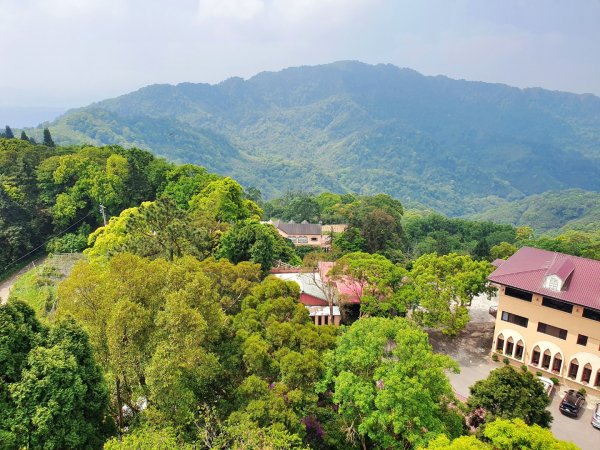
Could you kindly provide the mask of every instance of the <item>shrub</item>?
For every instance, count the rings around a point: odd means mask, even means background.
[[[496,362],[499,360],[497,359],[499,359],[497,354],[495,353],[493,354],[492,355],[492,360]]]
[[[503,359],[503,363],[506,365],[507,365],[511,362],[510,361],[508,357],[504,357]]]
[[[582,388],[577,391],[581,394],[581,395],[586,396],[587,391],[586,390],[585,388]]]
[[[554,377],[553,377],[549,379],[551,379],[551,380],[554,384],[556,386],[560,385],[560,382],[558,378]]]
[[[523,364],[522,366],[521,364],[521,369],[523,372],[527,372],[528,370],[528,369],[527,365]]]
[[[536,376],[540,377],[541,376],[543,375],[541,371],[536,371]]]

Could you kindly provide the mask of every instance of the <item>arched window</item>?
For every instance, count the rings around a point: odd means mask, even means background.
[[[509,337],[507,341],[506,346],[505,354],[512,357],[514,348],[514,341],[512,337]]]
[[[536,366],[539,364],[541,352],[540,354],[540,349],[537,345],[533,350],[532,354],[531,363],[531,364]]]
[[[519,340],[516,345],[516,348],[514,357],[517,359],[521,360],[523,359],[524,349],[524,345],[522,340]]]
[[[562,355],[559,353],[557,353],[554,357],[554,361],[552,367],[552,371],[558,373],[560,373],[560,371],[562,367]]]
[[[596,376],[594,386],[596,387],[600,387],[600,370],[598,370],[596,374]]]
[[[548,370],[550,366],[551,358],[551,353],[548,349],[544,351],[544,352],[542,360],[542,365],[540,366],[544,369]]]
[[[581,378],[582,383],[589,383],[591,378],[592,370],[591,366],[589,363],[584,366],[582,374],[582,380]]]
[[[502,333],[498,335],[496,345],[496,351],[503,352],[504,350],[504,338]]]
[[[575,359],[570,363],[568,373],[568,377],[574,379],[577,377],[579,366],[577,359]]]

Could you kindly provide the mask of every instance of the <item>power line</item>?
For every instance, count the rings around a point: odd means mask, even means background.
[[[32,250],[26,254],[6,265],[3,270],[5,272],[8,268],[17,263],[28,256],[34,253],[48,243],[52,239],[59,236],[67,231],[88,217],[93,213],[93,209],[85,216],[72,224],[68,227],[56,234],[49,236],[49,238],[37,247]]]

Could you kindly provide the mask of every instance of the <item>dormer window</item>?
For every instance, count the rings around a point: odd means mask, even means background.
[[[545,288],[555,291],[560,291],[562,287],[562,281],[559,277],[555,275],[551,275],[546,277],[544,285]]]

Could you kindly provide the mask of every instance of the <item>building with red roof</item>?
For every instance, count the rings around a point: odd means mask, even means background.
[[[563,378],[566,384],[571,384],[600,391],[600,261],[527,247],[523,247],[505,261],[494,261],[497,268],[487,279],[499,287],[499,302],[494,334],[493,351],[500,353],[516,364],[527,364],[532,370],[545,372],[549,376]]]

